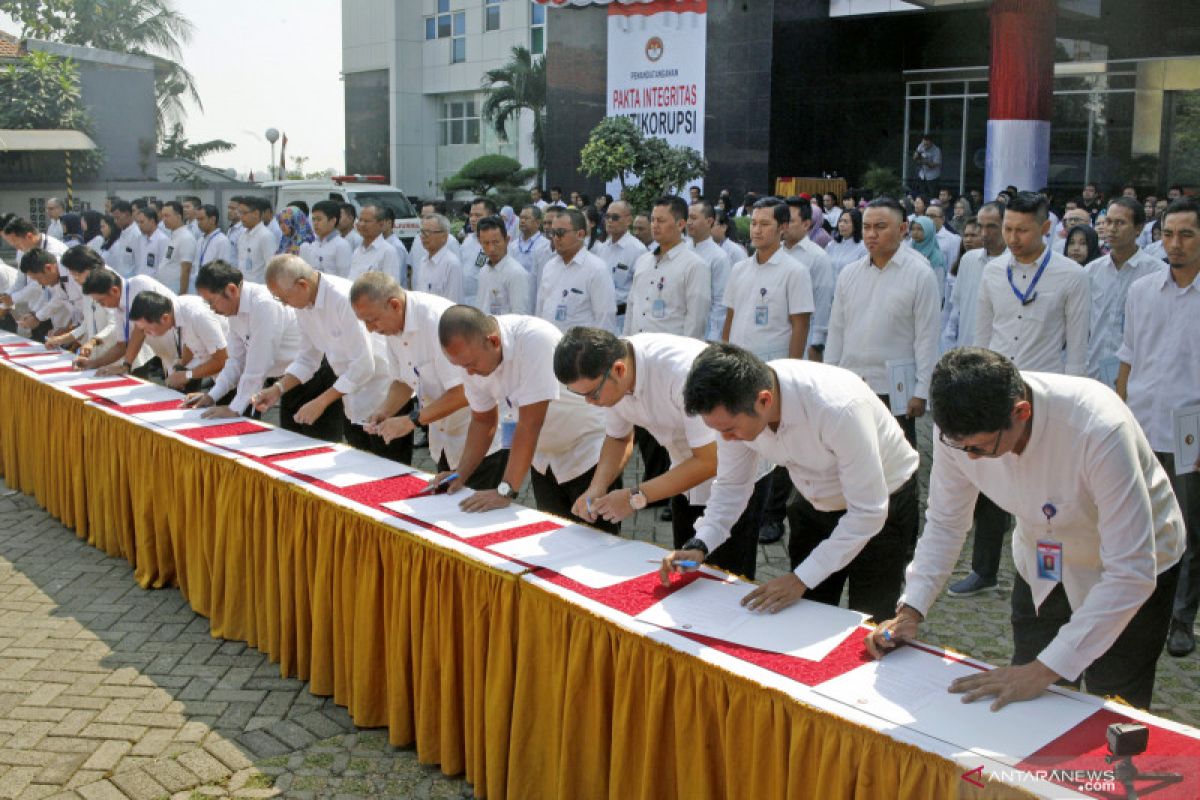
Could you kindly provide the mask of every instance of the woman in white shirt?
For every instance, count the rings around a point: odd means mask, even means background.
[[[90,241],[88,246],[96,250],[106,264],[120,264],[119,240],[121,235],[121,230],[111,215],[103,215],[99,227],[100,234],[102,241],[99,247],[94,247]]]
[[[103,216],[101,212],[94,210],[88,210],[83,212],[82,216],[83,230],[83,239],[87,246],[94,251],[99,252],[104,243],[104,237],[101,231],[101,227]]]
[[[848,264],[866,257],[868,253],[862,241],[862,212],[855,208],[843,212],[838,220],[836,233],[825,249],[831,263],[833,280],[835,287],[840,270]]]

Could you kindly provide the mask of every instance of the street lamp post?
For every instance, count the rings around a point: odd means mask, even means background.
[[[269,142],[271,146],[271,174],[273,179],[278,179],[277,170],[275,163],[275,144],[279,137],[279,131],[273,127],[267,129],[265,133],[265,137]]]

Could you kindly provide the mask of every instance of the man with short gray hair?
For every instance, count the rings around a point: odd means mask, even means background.
[[[413,281],[414,287],[421,291],[441,296],[454,303],[463,303],[463,273],[460,260],[447,245],[450,238],[450,222],[444,215],[437,213],[426,215],[421,219],[419,237],[424,250],[424,256],[417,266]]]
[[[65,212],[65,207],[61,199],[56,197],[48,198],[45,204],[45,209],[47,220],[46,235],[61,241],[64,235],[64,231],[60,218]]]

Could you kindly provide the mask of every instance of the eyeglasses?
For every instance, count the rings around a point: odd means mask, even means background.
[[[605,215],[605,219],[608,221],[617,222],[623,219],[623,217],[621,214],[613,213]]]
[[[446,231],[438,230],[431,230],[421,229],[418,234],[422,237],[427,237],[443,233]]]
[[[961,445],[947,438],[943,432],[939,430],[939,438],[941,443],[952,449],[960,451],[968,454],[982,456],[994,456],[997,454],[1001,438],[1003,434],[1003,430],[997,432],[995,441],[990,451],[978,445]]]
[[[572,392],[590,402],[597,402],[602,391],[607,381],[611,375],[611,369],[606,371],[599,384],[592,391],[584,393],[576,392]]]
[[[575,232],[573,229],[565,229],[551,228],[549,232],[551,236],[557,238],[561,238]]]

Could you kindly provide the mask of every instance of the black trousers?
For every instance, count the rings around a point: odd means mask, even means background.
[[[644,467],[640,483],[645,483],[664,473],[670,469],[670,456],[668,452],[649,432],[642,428],[635,426],[635,443],[641,455]],[[664,504],[668,501],[664,500],[652,504],[652,506],[659,506]]]
[[[895,416],[904,433],[905,437],[914,448],[918,448],[915,418],[910,417],[906,414]],[[886,394],[876,395],[890,411],[890,396]]]
[[[765,500],[768,493],[770,478],[769,474],[758,481],[745,510],[731,529],[730,538],[718,547],[705,559],[705,563],[752,580],[755,576],[758,551],[758,531],[761,526]],[[690,504],[684,495],[677,495],[671,499],[673,544],[676,550],[695,535],[695,523],[704,514],[705,506]]]
[[[1180,475],[1175,475],[1174,453],[1155,453],[1168,475],[1185,523],[1186,549],[1180,564],[1180,574],[1174,602],[1173,620],[1190,630],[1195,622],[1200,601],[1200,473],[1194,471]]]
[[[509,453],[508,449],[501,449],[485,457],[466,482],[467,487],[477,491],[491,489],[495,489],[502,480]],[[451,471],[451,468],[444,452],[439,457],[437,467],[439,472]]]
[[[769,485],[761,524],[772,522],[782,523],[785,519],[787,506],[793,487],[787,468],[783,466],[777,466],[768,474]]]
[[[562,484],[554,477],[552,469],[548,467],[544,475],[535,470],[530,471],[531,483],[537,507],[541,511],[569,520],[577,519],[573,514],[571,509],[575,502],[590,486],[595,469],[591,468],[581,475]],[[613,534],[620,534],[620,523],[611,523],[599,518],[588,525]],[[623,478],[619,476],[608,488],[609,492],[623,487]]]
[[[1002,509],[984,495],[979,494],[974,511],[975,529],[972,554],[972,572],[991,582],[996,579],[1000,565],[1005,536],[1013,526],[1013,516]]]
[[[304,405],[322,394],[336,382],[337,376],[324,358],[320,367],[310,380],[284,393],[280,401],[280,417],[281,425],[284,429],[334,443],[342,442],[344,424],[347,425],[341,400],[332,403],[312,425],[301,425],[295,422],[294,417],[297,411]]]
[[[1087,692],[1101,696],[1119,696],[1135,707],[1149,709],[1154,687],[1156,665],[1167,637],[1180,566],[1176,564],[1158,576],[1156,587],[1108,650],[1088,667],[1081,676]],[[1012,665],[1029,664],[1054,639],[1060,628],[1070,620],[1072,612],[1066,593],[1061,583],[1054,588],[1038,609],[1034,607],[1030,585],[1018,573],[1014,578],[1011,606],[1014,643]],[[1064,682],[1074,686],[1080,685],[1077,680]]]
[[[31,339],[43,343],[51,331],[53,326],[51,320],[46,320],[40,322],[36,327],[31,330],[29,335]]]
[[[0,316],[0,330],[12,333],[16,333],[17,329],[16,321],[11,312]]]
[[[394,440],[389,444],[384,442],[383,436],[367,433],[363,427],[353,423],[343,416],[343,431],[346,443],[353,447],[399,463],[412,464],[413,445],[413,439],[411,435]]]
[[[901,593],[908,552],[917,523],[918,507],[917,479],[915,474],[890,496],[887,517],[882,528],[847,566],[829,576],[815,587],[809,587],[805,595],[808,599],[832,605],[839,605],[844,584],[849,581],[849,607],[872,616],[877,621],[889,620],[895,613],[897,601]],[[819,544],[829,538],[845,511],[819,511],[798,492],[796,498],[788,507],[790,528],[789,553],[791,566],[794,570]]]

